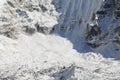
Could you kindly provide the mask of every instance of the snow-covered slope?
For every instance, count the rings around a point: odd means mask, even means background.
[[[110,80],[120,79],[120,71],[119,73],[120,68],[117,66],[120,66],[120,64],[119,62],[112,59],[106,59],[102,57],[102,55],[94,53],[81,54],[76,52],[73,48],[71,43],[67,40],[58,36],[52,35],[50,36],[46,36],[42,34],[37,33],[30,37],[24,35],[20,35],[18,40],[14,40],[7,38],[3,36],[0,36],[0,42],[1,40],[0,47],[0,72],[1,70],[0,76],[0,80],[45,80],[81,80],[79,79],[86,80],[90,79],[99,80]]]
[[[53,29],[53,27],[56,23],[57,25],[57,17],[58,13],[56,12],[54,7],[51,3],[51,0],[44,1],[40,0],[3,0],[5,1],[1,1],[1,5],[3,5],[1,10],[0,17],[0,33],[3,34],[8,37],[13,38],[17,38],[17,34],[25,32],[25,33],[32,34],[36,32],[39,32],[47,34],[52,33]]]
[[[6,0],[2,0],[0,6],[1,10],[0,11],[0,63],[0,80],[120,80],[120,62],[114,59],[120,59],[119,50],[119,45],[111,42],[107,44],[101,45],[95,49],[87,45],[87,41],[85,39],[87,30],[86,30],[88,26],[92,26],[97,24],[97,31],[99,26],[101,22],[97,21],[96,13],[100,8],[103,4],[103,0]],[[49,34],[54,32],[54,34],[48,35],[44,34]],[[89,41],[94,43],[96,40]],[[105,41],[107,42],[109,38]]]

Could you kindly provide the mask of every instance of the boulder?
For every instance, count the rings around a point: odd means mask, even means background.
[[[35,25],[37,31],[44,34],[50,34],[54,32],[54,28],[53,27],[41,26],[37,23]]]
[[[46,12],[48,9],[43,5],[39,4],[39,6],[43,12]]]
[[[85,38],[87,45],[88,45],[94,48],[98,47],[102,44],[99,43],[100,38],[101,40],[100,36],[102,32],[99,27],[95,24],[93,25],[89,25],[88,23],[86,30]]]
[[[102,15],[106,15],[108,13],[105,11],[97,11],[97,14]]]
[[[35,28],[33,28],[29,26],[24,26],[25,30],[25,32],[31,35],[35,33]]]
[[[12,2],[8,1],[7,2],[10,7],[11,7],[15,8],[14,4]]]
[[[28,18],[29,17],[26,12],[19,9],[16,9],[16,13],[17,12],[19,16],[26,18]]]

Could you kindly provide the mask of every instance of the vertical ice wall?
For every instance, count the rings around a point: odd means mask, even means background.
[[[66,37],[71,40],[71,41],[74,45],[74,49],[75,47],[78,51],[82,51],[85,52],[89,50],[86,45],[85,42],[84,38],[85,34],[85,32],[87,24],[95,23],[94,19],[92,22],[92,20],[93,14],[96,13],[96,12],[100,7],[102,4],[103,0],[56,0],[58,1],[54,0],[55,2],[53,3],[56,3],[58,12],[61,12],[61,15],[58,21],[59,21],[59,29],[57,26],[56,31],[56,32],[60,34],[65,37]]]

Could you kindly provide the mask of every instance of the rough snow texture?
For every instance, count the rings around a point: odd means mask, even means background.
[[[1,40],[0,47],[0,58],[1,56],[0,63],[0,71],[1,71],[0,75],[0,79],[2,80],[6,79],[7,80],[81,80],[79,79],[86,80],[90,79],[99,80],[110,80],[120,79],[120,67],[120,63],[111,59],[106,59],[102,57],[102,55],[94,53],[80,54],[76,52],[73,48],[71,43],[67,40],[65,39],[54,35],[50,36],[46,36],[42,34],[38,34],[38,33],[30,37],[24,35],[20,35],[18,40],[14,40],[7,38],[3,36],[0,36],[0,42]]]
[[[16,38],[16,35],[22,32],[26,32],[30,34],[32,34],[37,31],[43,33],[48,34],[52,31],[52,27],[56,24],[57,24],[57,17],[58,13],[55,10],[54,6],[52,5],[51,4],[51,0],[44,1],[40,0],[4,0],[6,1],[1,1],[1,5],[3,5],[2,8],[0,15],[0,33],[6,35],[7,37]]]
[[[94,14],[98,11],[103,3],[103,0],[4,0],[0,2],[1,9],[0,18],[0,35],[0,49],[0,80],[120,80],[120,62],[114,59],[120,59],[119,50],[119,45],[111,42],[107,44],[99,46],[95,49],[88,46],[85,40],[87,24],[90,26],[94,26],[92,25],[97,24],[97,29],[98,31],[98,25],[100,25],[100,22],[97,23],[97,18]],[[55,26],[55,33],[51,35],[43,35],[48,34],[54,31],[54,24]],[[56,34],[59,34],[64,37],[67,37],[68,39],[63,38],[55,34]],[[95,51],[101,53],[87,52],[89,51]],[[88,53],[78,53],[77,51],[84,52]],[[91,41],[93,44],[96,39]],[[58,17],[58,25],[56,25]],[[31,34],[26,36],[26,33]],[[12,39],[16,37],[18,39]],[[107,57],[109,58],[104,58],[104,56]],[[57,16],[60,14],[60,17]],[[33,34],[32,36],[29,35]]]

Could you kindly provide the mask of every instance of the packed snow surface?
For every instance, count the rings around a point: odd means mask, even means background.
[[[0,36],[0,80],[8,79],[13,80],[13,79],[18,80],[69,80],[73,79],[78,80],[89,80],[87,79],[96,80],[116,80],[120,79],[120,67],[117,66],[120,66],[120,65],[119,61],[115,61],[114,59],[109,59],[111,58],[105,59],[107,58],[102,57],[102,55],[90,52],[85,54],[81,54],[77,52],[73,48],[72,44],[66,39],[60,37],[56,35],[52,35],[48,36],[38,33],[37,33],[32,36],[20,35],[18,40],[13,40],[3,36]],[[61,75],[66,79],[60,79]],[[59,72],[63,70],[63,72]]]

